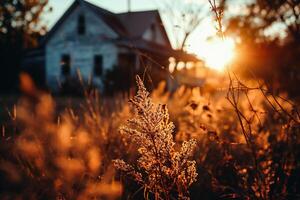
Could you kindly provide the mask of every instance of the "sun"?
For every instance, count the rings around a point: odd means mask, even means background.
[[[220,38],[214,38],[216,39],[211,39],[200,45],[197,48],[194,52],[196,54],[205,61],[206,65],[209,67],[219,71],[223,71],[226,66],[231,63],[235,55],[235,44],[233,40],[234,39],[228,38],[224,39],[224,40]]]

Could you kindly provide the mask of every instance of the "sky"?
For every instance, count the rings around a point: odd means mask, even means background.
[[[186,47],[189,52],[197,54],[201,58],[205,58],[206,52],[207,54],[208,38],[216,35],[215,23],[210,15],[198,26],[198,27],[191,35],[187,42],[187,47]],[[44,18],[49,30],[73,2],[75,0],[49,0],[49,5],[53,9],[51,13],[47,13]],[[111,11],[116,13],[128,11],[128,0],[87,0],[103,8]],[[160,0],[131,0],[131,11],[135,11],[155,9],[159,9],[159,5],[157,2]],[[170,39],[174,47],[175,39],[173,38],[171,33],[176,33],[176,27],[171,27],[168,21],[167,17],[162,14],[162,19],[166,27]],[[234,14],[236,12],[241,12],[240,6],[245,4],[245,2],[250,0],[230,0],[234,3],[229,7],[229,11]],[[205,5],[207,4],[207,9],[209,9],[207,0],[188,0],[191,1],[198,1]]]
[[[74,0],[49,0],[49,4],[53,9],[52,13],[47,14],[46,19],[48,22],[48,27],[52,27],[55,23],[68,7],[72,4]],[[90,2],[110,11],[118,13],[119,12],[124,12],[128,11],[127,0],[87,0]],[[131,11],[144,10],[157,9],[157,5],[155,0],[131,0]]]

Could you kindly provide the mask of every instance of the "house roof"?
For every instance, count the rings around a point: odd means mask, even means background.
[[[160,17],[159,11],[155,10],[150,10],[146,11],[132,12],[120,13],[116,15],[126,29],[128,34],[131,38],[141,38],[142,36],[155,20],[158,20],[159,23],[164,37],[168,44],[169,45],[166,46],[171,47],[171,43],[170,42],[164,26]]]
[[[140,37],[153,22],[158,15],[158,11],[154,10],[150,10],[152,11],[131,12],[117,14],[117,17],[126,28],[130,36],[135,37]]]
[[[65,20],[72,12],[78,5],[84,6],[94,12],[98,16],[113,30],[118,34],[120,38],[129,38],[127,39],[137,38],[137,39],[141,38],[143,34],[151,25],[157,18],[162,26],[163,34],[168,44],[167,45],[170,49],[171,45],[164,27],[161,20],[159,13],[157,10],[144,11],[134,12],[121,13],[117,14],[104,9],[99,7],[84,0],[75,0],[73,4],[69,8],[57,22],[49,32],[47,33],[42,41],[42,44],[45,44],[51,37]]]

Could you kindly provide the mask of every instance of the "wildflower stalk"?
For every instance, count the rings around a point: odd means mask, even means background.
[[[182,199],[188,199],[188,188],[196,179],[197,175],[195,165],[195,161],[190,161],[189,158],[191,156],[196,143],[193,140],[183,143],[180,151],[176,151],[172,133],[175,125],[169,121],[169,116],[167,106],[159,104],[157,105],[153,103],[149,95],[140,78],[137,76],[137,80],[138,90],[137,95],[129,101],[135,109],[135,114],[134,118],[130,119],[124,127],[121,127],[121,132],[136,143],[138,148],[138,152],[140,156],[136,164],[135,168],[121,160],[114,160],[114,164],[117,168],[133,178],[138,183],[144,187],[148,191],[154,194],[155,199],[166,199],[168,200],[173,198]],[[149,195],[146,191],[145,198]],[[137,170],[132,170],[136,168]]]

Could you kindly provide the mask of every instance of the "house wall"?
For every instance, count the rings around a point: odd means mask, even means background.
[[[80,70],[83,78],[88,79],[93,71],[94,63],[94,56],[99,54],[103,56],[103,72],[108,69],[111,69],[117,62],[117,56],[118,50],[116,46],[109,41],[109,39],[113,39],[117,37],[117,34],[108,26],[94,13],[83,6],[78,6],[59,27],[46,44],[46,83],[52,90],[56,91],[58,88],[58,82],[64,78],[61,72],[61,58],[63,54],[69,54],[71,59],[71,75],[75,75],[78,68]],[[78,35],[77,30],[78,18],[80,14],[85,14],[86,30],[85,35]],[[94,82],[101,85],[101,81],[100,78],[94,78]]]

